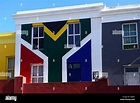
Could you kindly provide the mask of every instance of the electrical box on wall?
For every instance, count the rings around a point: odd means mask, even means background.
[[[99,78],[99,71],[93,71],[93,79],[95,79],[95,80]]]

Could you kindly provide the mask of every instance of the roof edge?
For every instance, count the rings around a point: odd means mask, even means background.
[[[78,9],[89,8],[94,7],[105,6],[101,1],[100,3],[86,4],[79,5],[69,6],[60,7],[50,8],[43,9],[31,10],[23,11],[19,11],[15,14],[24,14],[33,13],[46,12],[51,12],[56,11],[54,12],[61,11],[69,10]]]

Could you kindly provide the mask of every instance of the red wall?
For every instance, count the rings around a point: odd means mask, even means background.
[[[17,76],[19,77],[15,77],[15,79],[9,80],[0,80],[0,94],[10,93],[24,94],[48,94],[79,94],[83,93],[88,94],[86,93],[91,94],[91,93],[94,94],[140,94],[140,86],[109,86],[108,84],[108,80],[106,79],[100,79],[96,82],[78,82],[60,83],[36,83],[32,84],[26,83],[26,78],[23,76]]]
[[[39,64],[37,63],[43,64],[43,59],[42,59],[27,48],[23,45],[21,45],[21,60],[20,75],[27,77],[26,78],[26,83],[30,83],[31,68],[31,64],[34,63],[35,64]]]
[[[10,94],[13,93],[14,93],[14,79],[10,79],[8,80],[0,80],[0,94],[2,94],[9,93],[7,94],[11,93]]]
[[[65,94],[69,94],[70,92],[70,94],[74,93],[72,94],[79,93],[107,93],[108,91],[108,80],[106,79],[102,79],[97,82],[75,82],[59,83],[45,83],[29,84],[24,84],[23,89],[24,87],[23,92],[24,93],[45,93],[43,94],[50,93],[48,94],[52,93]]]
[[[23,92],[23,84],[26,83],[26,77],[19,75],[21,76],[16,76],[14,79],[14,93],[17,94],[22,94]]]
[[[88,93],[97,94],[121,94],[128,93],[133,94],[131,93],[136,94],[140,94],[140,86],[109,86],[108,84],[108,80],[106,79],[101,79],[96,82],[79,82],[63,83],[48,83],[28,84],[24,84],[23,86],[24,90],[23,88],[23,93],[27,94],[31,94],[35,93],[36,95],[36,93],[43,94],[51,93],[51,94],[55,93],[60,94],[73,94],[77,93],[75,94],[83,93],[90,94]]]
[[[24,87],[23,91],[24,89],[23,93],[44,93],[44,94],[49,93],[49,94],[51,93],[55,93],[59,94],[66,93],[64,94],[69,93],[84,93],[85,91],[85,87],[87,87],[91,85],[93,83],[89,82],[84,82],[78,83],[74,82],[76,83],[72,82],[74,83],[48,83],[44,84],[46,83],[42,84],[24,84],[23,88]]]

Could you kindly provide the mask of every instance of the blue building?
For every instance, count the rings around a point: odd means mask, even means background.
[[[140,5],[128,5],[124,6],[121,6],[109,8],[106,8],[102,10],[102,42],[103,46],[102,53],[102,67],[103,72],[107,72],[110,83],[110,85],[139,85],[140,83],[140,77],[139,73],[140,73],[139,67],[140,61],[140,50],[139,46],[140,42]]]

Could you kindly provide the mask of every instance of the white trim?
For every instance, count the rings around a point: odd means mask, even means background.
[[[21,31],[21,25],[16,24],[16,37],[15,50],[15,64],[14,77],[21,75],[20,74],[20,64],[21,60],[20,60],[21,46],[21,32],[18,31]]]
[[[61,14],[62,13],[55,15],[51,15],[47,16],[43,15],[42,16],[38,14],[36,16],[22,17],[21,17],[17,19],[15,17],[16,21],[15,19],[16,24],[30,24],[34,23],[47,22],[63,21],[67,20],[82,19],[86,18],[99,17],[101,16],[100,11],[93,11],[81,12],[81,11],[77,13],[73,13]]]
[[[125,5],[123,6],[118,6],[110,8],[107,8],[107,7],[101,10],[102,23],[111,22],[121,21],[134,20],[140,19],[140,13],[139,15],[140,11],[140,5]]]
[[[137,44],[138,45],[138,30],[137,30],[137,22],[125,23],[122,24],[122,30],[123,32],[122,32],[122,48],[123,50],[134,50],[134,49],[139,49],[139,46],[137,48],[133,48],[133,49],[124,49],[124,45],[133,45],[133,44]],[[136,24],[136,35],[135,36],[124,36],[124,31],[123,31],[123,27],[124,25],[129,25],[129,27],[130,27],[130,24]],[[137,40],[137,43],[127,43],[127,44],[124,44],[124,37],[136,37]],[[131,31],[129,30],[129,31]],[[130,28],[129,28],[130,29]]]
[[[43,77],[43,83],[44,81],[44,65],[42,64],[32,64],[30,70],[31,68],[31,74],[30,83],[32,83],[33,75],[32,76],[33,72],[33,66],[37,66],[37,71],[39,68],[39,66],[43,66],[43,76],[37,76],[39,75],[33,77],[36,77],[38,79],[39,77]],[[37,73],[38,75],[38,70]],[[37,81],[38,84],[38,80]]]
[[[32,50],[32,45],[25,41],[26,40],[21,39],[21,43],[31,51],[37,55],[41,58],[45,60],[47,56],[43,54],[43,53],[38,50]]]
[[[81,41],[81,46],[79,47],[73,48],[67,53],[62,57],[62,82],[67,82],[67,59],[71,56],[81,48],[90,40],[91,40],[91,55],[92,57],[91,56],[92,60],[91,58],[92,66],[92,70],[91,75],[92,77],[92,72],[95,71],[99,71],[99,77],[102,77],[102,40],[101,36],[102,38],[101,28],[102,30],[101,25],[101,18],[92,18],[91,21],[91,33],[87,36]]]
[[[123,69],[123,76],[124,80],[122,81],[124,81],[124,85],[127,85],[126,82],[125,70],[125,66]]]
[[[34,26],[37,27],[38,31],[38,37],[33,37],[33,32],[34,34],[33,28],[35,27],[32,27],[32,35],[31,33],[32,37],[31,41],[32,47],[32,49],[35,50],[42,50],[40,49],[39,48],[39,39],[43,38],[44,40],[44,33],[42,37],[39,36],[39,28],[42,27],[43,27],[43,31],[44,29],[44,27],[42,26]],[[33,49],[33,39],[37,39],[38,41],[38,45],[37,49]]]
[[[44,63],[44,74],[45,72],[44,79],[44,83],[47,83],[48,81],[48,57],[38,50],[32,50],[32,45],[31,45],[27,42],[25,40],[21,39],[21,43],[25,46],[31,51],[37,55],[41,58],[43,59]]]
[[[121,14],[133,12],[139,12],[140,10],[140,4],[133,4],[129,5],[124,5],[120,6],[108,7],[104,7],[104,9],[102,9],[102,15],[105,16],[103,15],[108,15]]]
[[[99,78],[102,77],[102,29],[101,18],[92,18],[91,21],[91,36],[92,34],[91,39],[91,46],[92,44],[91,49],[91,54],[92,58],[91,56],[92,60],[92,73],[95,71],[99,71]]]
[[[73,48],[62,57],[62,82],[67,82],[67,59],[71,56],[81,48],[90,40],[91,40],[91,34],[90,34],[84,38],[81,42],[81,46],[79,47],[75,47]]]
[[[92,10],[99,10],[104,7],[104,4],[102,3],[96,3],[92,4],[86,4],[82,5],[68,6],[63,7],[53,8],[41,9],[35,10],[21,11],[17,12],[17,14],[13,16],[16,18],[20,17],[20,16],[24,17],[25,16],[30,16],[30,13],[32,15],[37,14],[41,14],[41,17],[45,12],[45,15],[53,15],[60,14],[71,13],[80,12],[78,11],[82,12]]]
[[[44,83],[48,83],[48,57],[46,55],[46,58],[44,60],[44,77],[43,80],[44,78]]]
[[[80,36],[80,41],[81,39],[81,23],[80,22],[77,22],[73,23],[68,23],[67,27],[67,43],[66,48],[70,48],[77,47],[75,41],[75,36]],[[73,34],[69,34],[69,24],[73,24]],[[79,34],[75,34],[75,24],[79,24]],[[71,46],[68,42],[69,42],[69,37],[72,36],[73,38],[73,42],[74,42]]]
[[[49,22],[58,21],[74,19],[88,18],[95,17],[100,17],[101,15],[100,10],[104,7],[103,3],[95,3],[93,4],[79,5],[67,7],[54,8],[50,9],[49,8],[47,9],[36,10],[34,11],[35,10],[29,11],[25,11],[17,12],[17,14],[12,15],[15,20],[16,24],[27,24],[43,22]]]
[[[124,76],[123,74],[124,78],[124,85],[140,85],[140,77],[139,72],[140,74],[139,70],[140,72],[139,67],[135,67],[138,69],[138,72],[126,72],[127,67],[125,68],[124,66]],[[136,74],[138,75],[138,84],[128,84],[126,80],[127,80],[126,76],[129,75],[131,75],[132,73],[133,75]],[[130,67],[132,70],[133,68],[132,66],[132,68]]]

